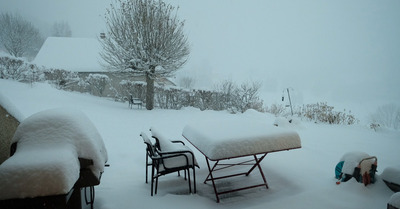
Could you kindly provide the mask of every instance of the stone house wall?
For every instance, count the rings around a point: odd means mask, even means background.
[[[13,116],[6,111],[8,110],[4,109],[0,104],[0,164],[4,162],[5,160],[9,158],[10,152],[11,141],[18,126],[20,122]]]

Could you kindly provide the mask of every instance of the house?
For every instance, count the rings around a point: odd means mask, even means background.
[[[84,79],[91,74],[98,74],[107,75],[111,80],[113,87],[117,87],[122,80],[139,81],[145,82],[145,76],[132,76],[131,74],[124,72],[113,72],[106,69],[106,65],[100,54],[102,47],[98,39],[90,38],[55,37],[48,37],[35,58],[32,63],[38,66],[43,66],[47,68],[60,69],[66,70],[78,73],[78,76]],[[176,86],[173,82],[166,78],[161,78],[156,80],[156,83],[161,86]],[[106,95],[111,92],[105,92],[104,95]]]

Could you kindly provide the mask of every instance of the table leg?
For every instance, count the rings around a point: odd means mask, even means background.
[[[209,161],[207,157],[206,156],[206,160],[209,171],[209,174],[204,182],[205,184],[207,180],[210,177],[211,180],[213,185],[214,191],[214,192],[216,196],[217,203],[219,203],[219,198],[218,194],[214,180],[212,173],[212,172],[216,166],[218,162],[218,160],[215,164],[212,169],[211,169]]]
[[[267,154],[266,154],[260,158],[258,162],[257,159],[256,155],[254,155],[254,157],[257,162],[257,166],[259,169],[259,170],[264,182],[267,189],[269,188],[268,185],[268,184],[266,180],[265,176],[260,165],[260,163],[264,158]]]

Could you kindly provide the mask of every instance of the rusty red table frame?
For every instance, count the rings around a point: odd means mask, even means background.
[[[263,187],[265,186],[267,190],[268,188],[268,184],[264,174],[260,165],[261,161],[264,159],[267,154],[268,153],[264,153],[261,157],[257,157],[257,155],[253,155],[254,159],[241,162],[237,163],[219,163],[224,160],[228,160],[230,159],[226,159],[216,160],[213,166],[211,168],[210,163],[211,160],[205,156],[207,164],[209,170],[209,174],[208,175],[204,181],[204,183],[211,181],[213,186],[216,197],[217,202],[221,201],[220,200],[219,195],[233,192],[254,188],[259,187]],[[263,183],[249,186],[232,189],[233,190],[218,191],[215,182],[217,180],[239,176],[243,175],[247,176],[255,170],[256,167],[259,171],[263,180]],[[214,178],[213,172],[235,166],[239,166],[240,165],[251,165],[251,168],[246,172],[242,172],[223,176],[215,177]],[[223,166],[218,168],[217,166]],[[242,156],[245,157],[247,156]]]
[[[219,195],[230,193],[253,188],[265,186],[268,190],[268,185],[267,181],[260,164],[263,159],[265,158],[268,153],[283,151],[301,148],[301,146],[297,147],[283,149],[279,150],[275,150],[266,152],[258,153],[247,155],[230,157],[230,158],[215,159],[211,159],[201,150],[187,138],[183,136],[186,140],[192,144],[197,150],[205,156],[206,161],[209,173],[204,182],[205,183],[211,180],[216,197],[217,204],[220,200]],[[233,190],[218,191],[216,186],[215,181],[228,178],[244,175],[247,176],[251,174],[257,167],[263,180],[263,183],[232,189]],[[235,166],[239,166],[242,165],[251,165],[250,169],[246,172],[242,172],[223,176],[214,177],[213,173],[217,171]],[[252,155],[254,159],[248,160],[242,162],[236,163],[221,163],[221,161],[227,161],[233,159],[248,157]],[[214,165],[211,166],[210,161],[215,161]],[[221,166],[223,167],[216,167]]]

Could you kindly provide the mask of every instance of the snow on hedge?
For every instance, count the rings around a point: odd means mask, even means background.
[[[22,121],[11,142],[17,142],[17,148],[16,153],[0,165],[0,199],[20,198],[64,194],[69,192],[79,177],[80,164],[78,158],[92,159],[94,163],[90,168],[95,176],[100,178],[100,174],[104,169],[104,165],[107,160],[107,153],[102,139],[97,130],[89,119],[80,111],[69,109],[60,108],[56,109],[46,110],[35,114]]]
[[[224,159],[233,157],[250,155],[254,154],[284,150],[301,147],[301,141],[299,136],[296,132],[278,127],[265,123],[258,123],[249,119],[246,120],[242,119],[234,119],[224,120],[205,121],[195,121],[192,123],[185,126],[183,132],[183,136],[206,155],[209,159],[213,160]]]

